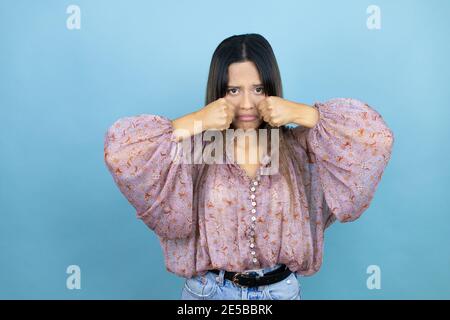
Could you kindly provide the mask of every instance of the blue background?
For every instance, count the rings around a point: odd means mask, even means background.
[[[0,9],[0,298],[61,299],[179,299],[184,279],[166,271],[158,239],[135,215],[134,210],[115,185],[103,161],[103,140],[106,129],[120,117],[144,113],[159,114],[175,118],[203,107],[208,69],[213,51],[222,40],[231,35],[253,32],[263,34],[272,45],[280,67],[286,99],[307,103],[338,97],[351,97],[363,100],[378,110],[395,134],[394,152],[371,205],[359,220],[346,224],[335,223],[326,233],[323,268],[312,277],[301,278],[304,299],[345,299],[450,298],[450,214],[448,204],[450,184],[449,109],[449,1],[231,1],[0,1]],[[66,268],[73,263],[81,267],[81,290],[66,289]],[[381,30],[368,30],[366,8],[373,3],[381,8]],[[66,9],[72,3],[81,8],[81,30],[68,30]],[[368,265],[378,265],[381,269],[381,290],[369,290],[366,285]]]

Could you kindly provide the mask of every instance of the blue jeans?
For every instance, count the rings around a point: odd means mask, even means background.
[[[219,275],[209,271],[204,275],[199,275],[186,279],[181,294],[181,300],[301,300],[300,292],[301,288],[297,279],[298,275],[296,273],[292,273],[285,279],[273,284],[256,287],[239,287],[229,280],[224,278],[224,270],[221,270]],[[281,266],[276,264],[276,266],[262,269],[253,270],[250,272],[255,272],[262,275]]]

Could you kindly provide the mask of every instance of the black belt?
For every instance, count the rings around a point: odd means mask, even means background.
[[[288,267],[283,264],[278,268],[267,273],[262,276],[256,273],[256,275],[251,275],[251,273],[255,273],[254,271],[244,272],[233,272],[225,271],[224,278],[230,280],[235,284],[242,287],[251,287],[267,285],[275,283],[285,279],[292,273]],[[215,269],[213,270],[208,270],[216,274],[220,274],[220,270]]]

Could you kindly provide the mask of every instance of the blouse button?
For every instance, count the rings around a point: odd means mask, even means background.
[[[251,211],[252,213],[256,213],[256,209],[253,208]]]
[[[252,216],[251,219],[252,221],[256,221],[256,216]]]
[[[255,199],[256,196],[253,194],[251,194],[250,198],[253,199]]]
[[[253,262],[256,263],[257,263],[257,259],[255,258],[253,258]]]
[[[258,184],[258,181],[254,181],[253,184],[255,186],[259,185]]]
[[[251,251],[251,254],[254,255],[257,253],[255,251]]]
[[[252,205],[253,207],[256,206],[256,202],[252,201]]]
[[[254,243],[251,243],[250,246],[250,248],[254,248]]]
[[[256,188],[252,186],[250,189],[253,193],[256,189]]]

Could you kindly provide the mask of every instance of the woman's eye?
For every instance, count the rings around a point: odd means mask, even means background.
[[[238,92],[238,88],[231,88],[227,90],[227,92],[233,95],[237,94]],[[255,89],[257,94],[261,94],[264,93],[264,88],[262,87],[258,87]]]

